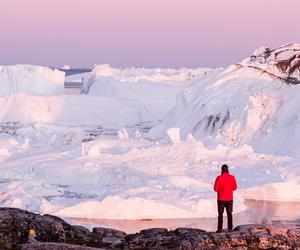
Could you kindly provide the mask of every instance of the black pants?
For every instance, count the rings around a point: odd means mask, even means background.
[[[223,216],[224,208],[226,208],[227,215],[228,229],[231,230],[232,230],[233,224],[232,219],[233,203],[232,199],[231,201],[223,201],[219,200],[217,201],[218,207],[218,230],[222,230],[223,226]]]

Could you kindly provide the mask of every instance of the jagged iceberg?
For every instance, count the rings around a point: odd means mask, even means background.
[[[299,108],[300,104],[300,90],[299,85],[295,85],[300,77],[300,67],[299,63],[300,45],[296,44],[289,44],[274,50],[265,47],[255,51],[254,55],[235,65],[232,65],[216,74],[212,74],[188,88],[177,97],[177,104],[169,113],[162,123],[150,131],[149,136],[158,137],[164,137],[168,128],[176,127],[180,128],[182,137],[187,138],[188,134],[192,134],[195,138],[202,140],[206,145],[215,145],[221,142],[235,147],[245,144],[251,145],[257,152],[287,155],[297,155],[300,151],[300,112]],[[284,71],[280,70],[279,65],[283,62],[289,62]]]

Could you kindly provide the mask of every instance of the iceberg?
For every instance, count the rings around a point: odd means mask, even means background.
[[[41,66],[26,65],[0,66],[0,96],[5,96],[14,93],[22,92],[27,94],[36,95],[64,95],[64,89],[65,73],[59,70]]]

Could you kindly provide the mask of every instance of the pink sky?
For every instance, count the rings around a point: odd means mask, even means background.
[[[225,66],[239,61],[250,54],[256,47],[267,44],[275,46],[291,42],[300,42],[300,17],[299,13],[300,5],[300,0],[126,0],[0,0],[0,64],[10,64],[25,63],[54,66],[59,66],[66,64],[76,67],[86,67],[101,63],[108,63],[114,66],[177,67],[212,67]]]

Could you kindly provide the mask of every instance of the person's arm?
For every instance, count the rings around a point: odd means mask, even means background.
[[[214,187],[214,191],[217,192],[219,191],[219,185],[218,176],[215,181]]]
[[[237,183],[235,177],[233,175],[233,190],[236,190],[237,188]]]

